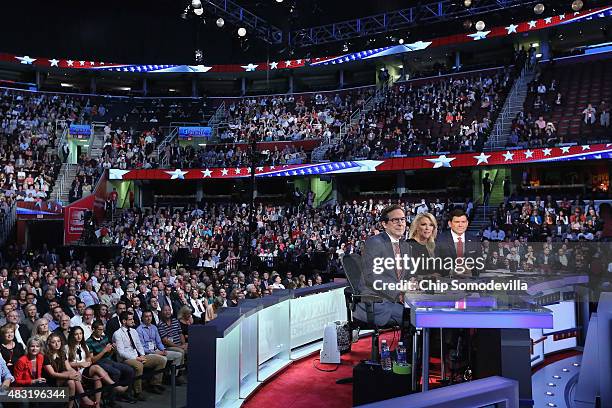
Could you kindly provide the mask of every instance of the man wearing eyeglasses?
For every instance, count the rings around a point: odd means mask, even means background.
[[[411,246],[404,240],[406,229],[406,217],[403,207],[399,205],[391,205],[384,208],[381,212],[380,220],[385,232],[369,237],[366,241],[362,255],[362,269],[360,287],[362,295],[372,295],[382,298],[382,303],[375,303],[373,308],[374,322],[378,327],[394,323],[401,325],[403,318],[404,308],[402,291],[389,289],[387,285],[399,283],[410,278],[410,270],[404,262],[394,262],[398,259],[411,258]],[[366,305],[362,302],[358,304],[354,315],[355,319],[366,322],[367,318]]]

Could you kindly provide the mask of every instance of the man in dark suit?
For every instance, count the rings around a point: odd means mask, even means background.
[[[446,231],[438,236],[436,244],[436,253],[444,263],[446,258],[450,258],[456,261],[459,258],[468,258],[475,259],[482,256],[480,248],[480,243],[477,237],[467,233],[468,224],[469,222],[466,213],[461,209],[456,209],[450,212],[448,224],[451,231]],[[453,275],[458,276],[470,276],[470,273],[477,277],[480,271],[476,266],[471,271],[466,271],[462,274],[454,273],[458,270],[453,271]],[[445,274],[449,275],[451,271],[445,270]]]
[[[366,239],[362,259],[362,271],[360,283],[360,290],[363,295],[373,295],[383,298],[382,303],[375,303],[373,309],[374,322],[378,327],[393,323],[401,324],[403,320],[404,308],[402,292],[385,288],[383,284],[397,283],[410,277],[410,271],[396,266],[390,269],[381,265],[381,260],[402,258],[406,255],[411,257],[411,247],[404,239],[406,228],[406,216],[402,207],[398,205],[391,205],[381,211],[381,222],[385,231]],[[366,305],[359,302],[354,317],[358,320],[367,321]]]

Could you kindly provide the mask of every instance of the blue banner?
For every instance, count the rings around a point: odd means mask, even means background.
[[[179,139],[190,140],[194,138],[204,138],[209,139],[212,135],[212,127],[179,127],[178,135]]]
[[[91,126],[89,125],[83,125],[71,124],[69,130],[69,134],[74,137],[82,139],[85,138],[89,138],[91,135]]]

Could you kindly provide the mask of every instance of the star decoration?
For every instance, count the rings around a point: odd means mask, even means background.
[[[248,72],[250,72],[255,71],[258,66],[258,64],[249,63],[249,64],[245,66],[240,66],[243,68]]]
[[[285,60],[285,64],[288,68],[290,66],[292,61],[291,60],[287,60],[286,62]]]
[[[552,20],[552,17],[548,17],[544,19],[546,24],[551,24]]]
[[[270,69],[277,69],[278,67],[278,62],[271,62],[270,65]]]
[[[582,145],[581,148],[582,146],[582,151],[590,150],[590,146],[588,145]]]
[[[241,174],[241,170],[243,169],[239,168],[236,168],[235,170],[235,174],[237,175]]]
[[[502,155],[504,157],[504,161],[512,161],[513,159],[514,153],[508,151]]]
[[[542,149],[542,151],[545,157],[546,156],[550,156],[551,154],[551,149],[549,148],[544,148],[546,149]]]
[[[257,171],[261,172],[261,170],[262,172],[264,168],[262,167],[257,167],[256,170]]]
[[[56,59],[49,59],[50,66],[53,67],[53,66],[58,67],[58,64],[60,61]]]
[[[484,39],[486,39],[486,36],[492,31],[488,30],[490,31],[479,31],[473,34],[468,34],[468,36],[473,38],[476,41]]]
[[[73,66],[74,61],[72,60],[68,60],[66,61],[68,66]]]
[[[302,63],[302,59],[298,59],[296,62],[297,64],[301,64]]]
[[[570,146],[564,146],[562,147],[561,148],[561,152],[564,153],[569,153],[570,149]]]
[[[80,65],[83,66],[85,65],[85,61],[80,61]]]
[[[533,20],[528,22],[528,27],[529,29],[536,28],[537,21],[536,21]]]
[[[528,149],[524,152],[525,156],[525,158],[532,158],[534,153],[534,152]]]
[[[488,159],[492,156],[490,155],[485,155],[484,152],[481,152],[480,155],[476,156],[473,156],[474,158],[478,160],[479,161],[475,164],[477,165],[479,165],[482,163],[488,164]]]
[[[209,177],[211,177],[212,171],[207,168],[208,169],[206,169],[202,171],[203,175],[204,178]]]
[[[221,170],[222,176],[227,176],[228,174],[228,170],[225,168],[224,168]]]
[[[562,20],[566,19],[565,18],[565,14],[561,14],[560,16],[559,14],[559,19]]]
[[[32,58],[26,55],[27,56],[19,57],[14,57],[19,60],[21,64],[31,65],[37,59],[33,58]]]
[[[171,180],[178,179],[184,179],[184,175],[188,173],[188,171],[182,171],[181,169],[177,169],[173,171],[166,171],[164,172],[171,176]]]
[[[508,25],[510,26],[505,27],[507,31],[507,34],[516,33],[517,33],[517,31],[518,25],[512,24]]]
[[[451,167],[451,162],[457,158],[448,158],[444,155],[440,155],[438,158],[430,159],[425,159],[425,160],[435,164],[434,165],[433,168],[447,167]]]

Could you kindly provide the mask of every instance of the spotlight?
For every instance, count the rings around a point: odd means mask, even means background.
[[[202,5],[201,0],[192,0],[191,4],[194,9],[202,8]]]
[[[238,34],[238,36],[243,37],[246,35],[247,31],[244,27],[240,27],[237,32]]]
[[[277,3],[281,3],[284,1],[282,0],[276,0]]]
[[[534,6],[534,13],[538,15],[542,14],[544,12],[545,8],[544,4],[540,3],[539,3]]]
[[[225,23],[223,18],[218,18],[216,21],[216,25],[220,28],[224,26],[224,22]]]
[[[578,12],[576,11],[580,11],[583,8],[584,4],[582,0],[574,0],[571,5],[572,10]]]
[[[204,9],[202,8],[195,8],[194,11],[195,14],[199,16],[203,15],[204,11]]]
[[[405,40],[402,38],[401,37],[398,41],[400,45],[403,44],[404,44]]]
[[[476,23],[475,28],[479,31],[480,31],[484,30],[485,26],[485,25],[484,21],[481,20]]]
[[[471,7],[472,3],[472,0],[464,0],[464,2],[463,2],[465,7],[467,8]]]

